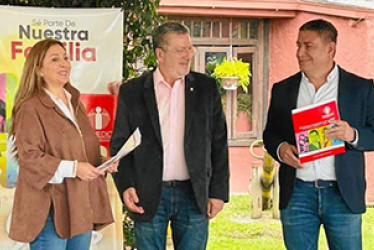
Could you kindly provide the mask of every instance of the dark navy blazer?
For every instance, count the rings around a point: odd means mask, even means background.
[[[154,217],[160,200],[163,169],[163,150],[158,111],[155,96],[153,78],[153,73],[145,73],[140,77],[129,81],[121,86],[118,98],[118,104],[115,125],[111,141],[110,149],[112,155],[116,154],[122,145],[138,126],[142,135],[142,142],[133,152],[121,160],[118,168],[119,172],[114,175],[114,179],[121,198],[124,191],[130,187],[136,188],[140,200],[139,205],[143,206],[145,214],[130,214],[135,221],[149,221]],[[207,198],[216,198],[228,202],[229,184],[227,134],[226,122],[222,108],[221,100],[215,80],[203,74],[192,72],[185,77],[185,125],[184,148],[186,161],[196,201],[202,214],[206,214]]]
[[[347,121],[350,125],[358,131],[359,138],[357,147],[354,147],[348,143],[345,144],[346,148],[346,153],[335,156],[335,168],[338,186],[344,200],[353,213],[361,213],[365,212],[365,192],[366,188],[365,173],[365,164],[364,151],[374,150],[374,97],[373,80],[369,79],[365,79],[339,68],[338,99],[338,107],[340,114],[342,120]],[[272,91],[272,95],[268,113],[267,123],[263,135],[265,147],[270,154],[279,162],[276,152],[280,143],[284,141],[296,146],[291,114],[291,110],[296,108],[301,78],[300,72],[278,83],[274,84]],[[280,187],[280,209],[286,208],[291,197],[293,190],[296,172],[296,169],[283,163],[280,163],[279,177]]]

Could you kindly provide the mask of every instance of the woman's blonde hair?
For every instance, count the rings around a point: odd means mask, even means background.
[[[43,61],[47,52],[50,47],[54,45],[58,45],[65,49],[62,43],[59,41],[51,39],[46,39],[36,43],[32,48],[29,53],[24,64],[24,66],[21,78],[20,84],[16,93],[15,98],[14,106],[12,112],[12,126],[10,132],[11,135],[14,135],[14,125],[16,122],[18,112],[22,104],[28,99],[42,92],[45,86],[45,82],[41,74],[40,70],[43,65]]]

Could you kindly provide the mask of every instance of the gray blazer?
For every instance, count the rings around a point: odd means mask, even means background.
[[[110,145],[110,150],[112,155],[116,154],[122,145],[138,126],[142,135],[142,143],[130,154],[121,160],[118,168],[119,172],[113,175],[118,190],[121,198],[125,189],[131,187],[136,188],[140,200],[139,205],[143,206],[145,214],[130,214],[133,219],[140,222],[150,221],[155,215],[160,200],[163,169],[163,150],[158,111],[155,97],[153,77],[153,73],[145,73],[140,77],[132,80],[122,85],[120,90],[115,125]],[[227,134],[226,123],[216,82],[211,77],[198,73],[192,72],[185,77],[185,127],[184,148],[186,161],[197,205],[202,214],[206,214],[207,198],[216,198],[228,202],[229,184]]]

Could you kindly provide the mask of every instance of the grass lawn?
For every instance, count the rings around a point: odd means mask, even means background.
[[[225,249],[234,250],[280,250],[285,249],[283,244],[281,226],[280,221],[272,219],[272,211],[267,211],[263,213],[263,218],[258,220],[252,220],[250,217],[251,200],[248,194],[232,195],[230,198],[230,203],[225,205],[224,209],[210,224],[210,228],[208,244],[208,250],[221,250]],[[366,213],[363,216],[363,249],[374,249],[374,208],[368,208]],[[326,250],[328,249],[323,229],[320,234],[319,247],[320,250]]]

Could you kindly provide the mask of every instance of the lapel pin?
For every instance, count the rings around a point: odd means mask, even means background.
[[[193,92],[194,90],[194,88],[192,87],[190,87],[190,92]]]

